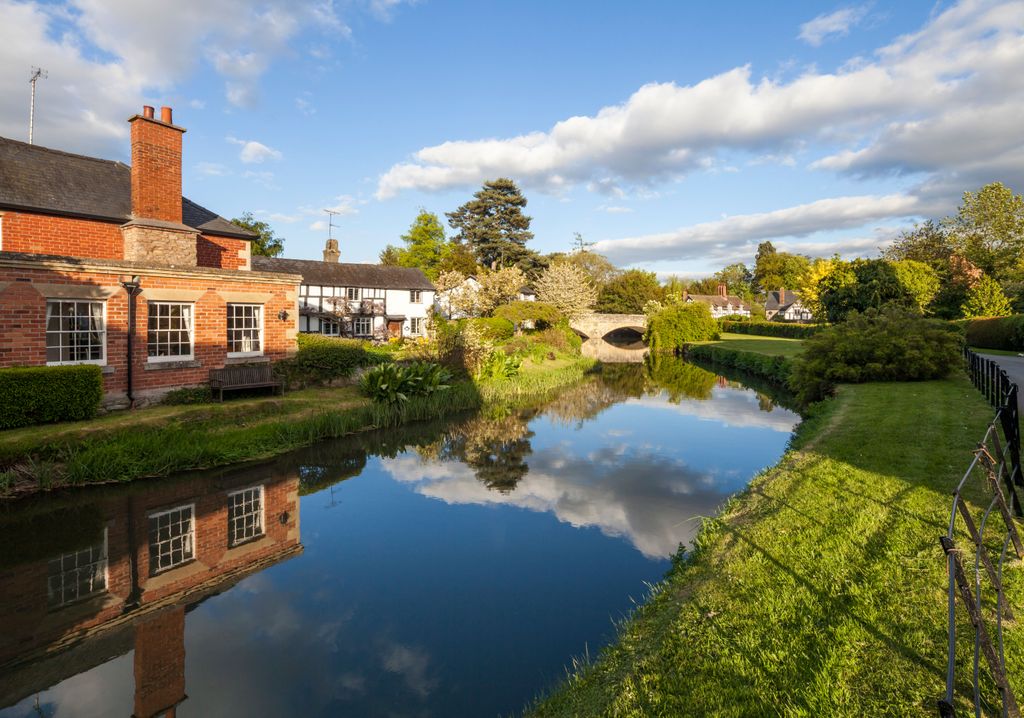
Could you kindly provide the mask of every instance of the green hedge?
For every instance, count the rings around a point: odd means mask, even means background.
[[[486,317],[474,318],[463,320],[468,324],[472,324],[480,329],[484,338],[491,341],[495,341],[499,342],[509,340],[514,334],[515,328],[512,321],[501,317],[496,316],[494,317]]]
[[[720,345],[703,344],[686,347],[686,358],[729,367],[741,370],[765,379],[784,388],[788,386],[789,380],[793,365],[791,360],[782,356],[771,356],[750,352],[727,349]]]
[[[43,423],[88,419],[96,415],[103,395],[102,373],[100,367],[93,365],[37,367],[20,367],[0,369],[0,429],[4,429]]]
[[[736,321],[725,319],[719,321],[721,331],[740,334],[799,339],[807,339],[823,329],[826,325],[804,324],[793,324],[778,322],[748,321]]]
[[[688,343],[718,339],[719,331],[717,323],[712,317],[708,305],[698,302],[683,304],[671,304],[661,309],[648,318],[646,331],[644,337],[652,353],[682,351]]]
[[[962,320],[953,323],[964,328],[966,342],[969,346],[981,348],[1020,351],[1024,350],[1024,315],[1014,315],[1006,317],[981,318]]]
[[[374,346],[369,341],[329,337],[317,334],[300,333],[297,337],[298,353],[293,357],[276,363],[275,368],[292,382],[304,383],[312,381],[322,381],[349,376],[356,368],[384,363],[393,360],[388,351]]]

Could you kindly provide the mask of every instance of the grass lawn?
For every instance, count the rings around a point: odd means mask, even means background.
[[[744,334],[722,333],[720,341],[707,343],[721,345],[732,350],[752,352],[772,356],[784,356],[789,357],[798,355],[803,349],[802,340],[796,339],[769,337],[760,337]]]
[[[845,386],[800,427],[791,451],[707,524],[689,561],[678,564],[633,618],[622,625],[618,641],[530,712],[534,716],[935,716],[935,702],[944,692],[946,645],[946,570],[937,537],[945,532],[952,490],[993,413],[963,376],[941,381]],[[1005,635],[1008,671],[1018,696],[1024,695],[1024,628],[1011,624]],[[973,636],[961,611],[958,715],[967,715]],[[1024,572],[1018,561],[1007,576],[1009,602],[1019,614],[1024,606]]]
[[[1023,353],[1016,350],[1012,350],[990,349],[986,348],[970,347],[971,350],[977,353],[982,354],[1005,356],[1019,356]]]

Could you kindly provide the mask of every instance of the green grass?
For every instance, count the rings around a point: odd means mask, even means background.
[[[773,356],[783,356],[790,357],[798,355],[803,349],[803,340],[771,337],[757,337],[749,335],[730,333],[722,333],[720,341],[708,343],[722,345],[733,350],[750,352]]]
[[[1015,350],[994,349],[974,347],[969,348],[976,353],[1003,356],[1020,356],[1022,352]]]
[[[799,429],[792,449],[777,466],[757,477],[743,494],[729,502],[719,517],[706,522],[693,553],[676,565],[594,665],[580,664],[563,686],[529,713],[534,716],[935,716],[935,701],[944,691],[946,643],[945,562],[937,540],[948,520],[951,492],[992,412],[963,376],[943,381],[842,386],[836,399],[821,405]],[[1024,629],[1012,624],[1005,635],[1008,671],[1018,696],[1024,694]],[[972,635],[960,613],[959,712],[967,716]],[[1020,613],[1024,604],[1024,572],[1018,562],[1007,575],[1010,604]]]

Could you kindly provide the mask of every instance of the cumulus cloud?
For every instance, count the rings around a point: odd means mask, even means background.
[[[800,29],[799,38],[811,45],[816,47],[821,45],[825,40],[833,36],[839,37],[847,35],[852,27],[858,24],[865,17],[867,10],[867,6],[841,8],[831,13],[819,15],[811,20],[801,25]]]
[[[239,158],[243,163],[250,164],[260,164],[269,159],[280,160],[283,156],[281,152],[259,142],[251,140],[244,140],[229,136],[226,139],[229,143],[241,146],[239,154]]]

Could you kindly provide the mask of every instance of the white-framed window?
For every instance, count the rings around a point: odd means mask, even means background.
[[[385,290],[381,288],[362,288],[361,293],[363,299],[385,299]]]
[[[227,304],[227,339],[229,356],[255,356],[263,354],[263,306],[258,304]]]
[[[194,357],[193,342],[193,305],[189,303],[148,302],[148,361],[153,362],[190,360]]]
[[[106,302],[97,301],[52,299],[47,301],[46,348],[47,365],[72,364],[95,364],[104,365],[106,361]]]
[[[410,318],[410,335],[421,335],[423,332],[423,318]]]
[[[417,304],[422,303],[422,291],[415,289],[410,291],[410,303]]]
[[[163,511],[148,514],[148,525],[150,574],[154,575],[191,561],[194,557],[195,536],[194,503]]]
[[[373,317],[356,317],[353,321],[353,333],[357,336],[368,336],[372,334],[373,326]]]
[[[322,320],[320,332],[325,335],[336,336],[341,333],[341,326],[339,322],[328,320]]]
[[[360,289],[356,287],[349,287],[346,291],[346,298],[349,300],[360,300]]]
[[[105,592],[108,584],[108,575],[107,531],[105,527],[101,541],[84,549],[67,553],[48,561],[48,607],[57,608],[82,599]]]
[[[263,486],[259,485],[228,493],[228,538],[229,546],[233,547],[264,535],[264,511]]]

